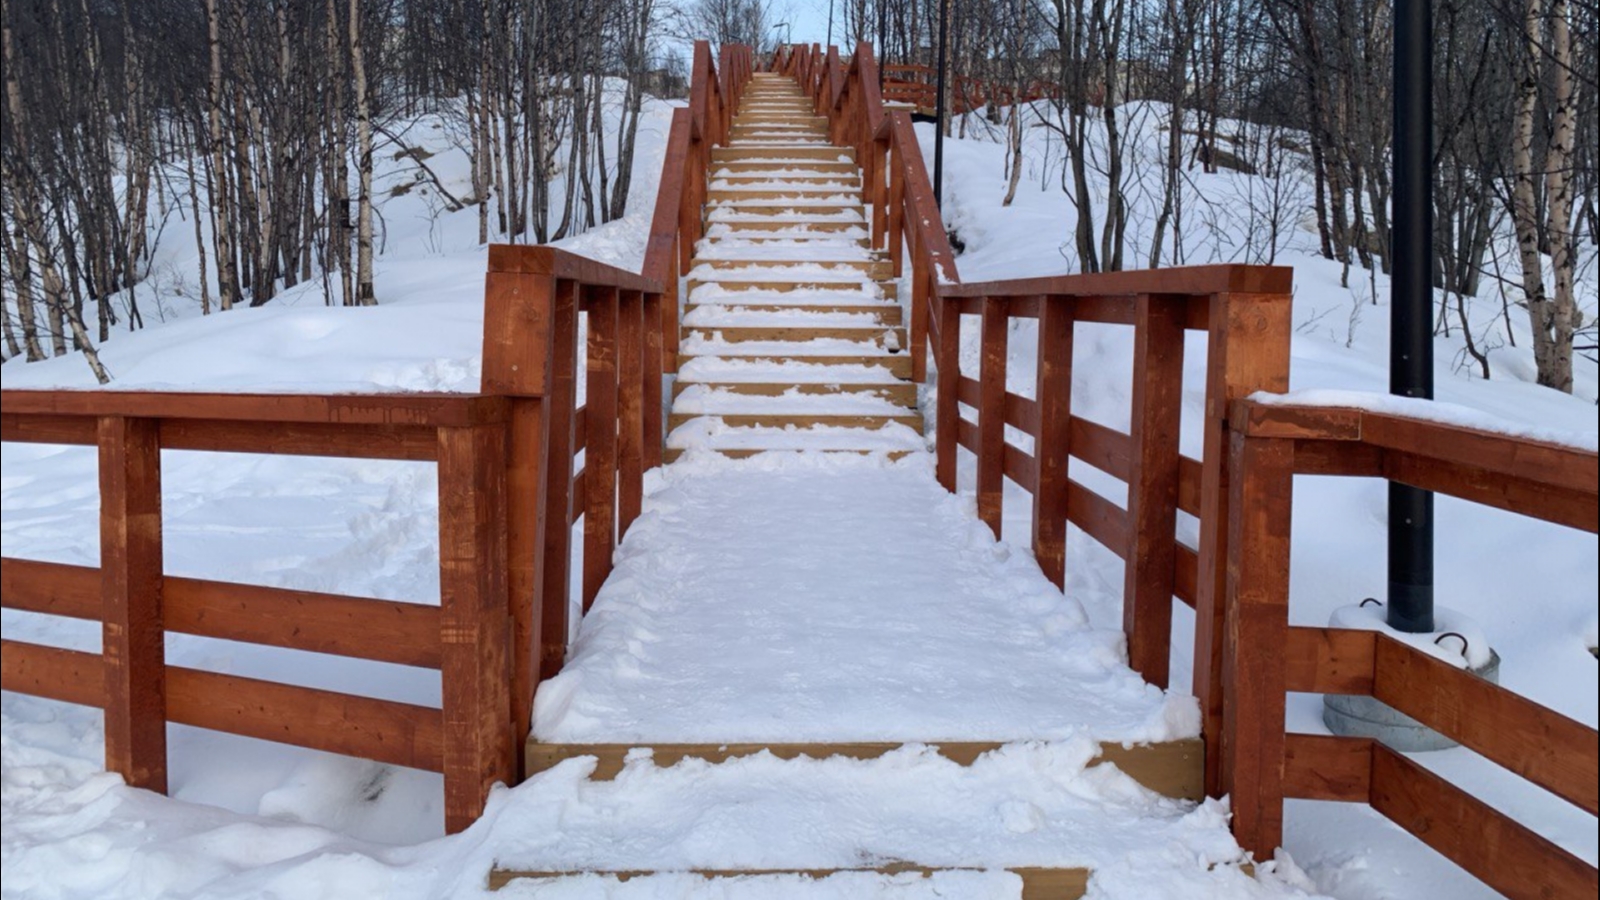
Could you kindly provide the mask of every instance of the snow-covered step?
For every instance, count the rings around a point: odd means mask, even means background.
[[[906,384],[888,368],[876,364],[871,360],[831,361],[817,358],[780,361],[731,357],[704,356],[685,360],[680,367],[678,383],[755,384],[781,382],[792,384],[823,385],[884,385],[897,386]]]
[[[898,285],[894,282],[873,284],[858,278],[854,280],[831,280],[825,277],[806,276],[802,277],[778,275],[758,278],[748,278],[739,273],[712,272],[692,278],[686,284],[691,294],[705,286],[716,285],[728,291],[737,292],[754,291],[787,292],[797,291],[810,292],[822,291],[859,292],[865,286],[873,286],[885,299],[897,299]]]
[[[778,172],[808,174],[844,173],[859,174],[859,167],[850,159],[777,159],[757,157],[753,158],[716,161],[712,170],[713,178],[744,173],[769,173]]]
[[[809,193],[830,192],[841,195],[860,191],[859,178],[850,178],[826,176],[812,176],[808,178],[785,178],[781,176],[764,177],[760,176],[747,176],[739,178],[713,179],[707,189],[715,191],[790,191],[796,193]]]
[[[690,277],[699,278],[709,270],[721,273],[732,273],[747,277],[784,276],[811,277],[824,276],[830,279],[841,279],[854,276],[870,280],[880,280],[892,277],[892,265],[887,259],[827,259],[820,251],[809,255],[817,258],[785,258],[779,255],[784,250],[775,250],[770,255],[751,254],[741,257],[727,258],[721,257],[703,258],[697,257],[691,261]]]
[[[683,321],[685,325],[707,326],[728,325],[759,325],[782,324],[782,320],[772,318],[771,314],[793,312],[816,318],[818,323],[899,326],[904,324],[904,311],[900,306],[890,303],[822,303],[744,302],[726,300],[713,303],[692,303],[688,305]]]
[[[801,344],[810,345],[817,342],[843,342],[855,345],[870,345],[897,352],[906,347],[907,341],[904,329],[896,326],[845,327],[797,324],[773,326],[729,326],[728,325],[685,326],[681,331],[685,342],[718,342],[730,344]]]
[[[731,205],[739,206],[749,203],[781,204],[791,206],[796,202],[819,201],[849,206],[859,206],[862,202],[860,187],[832,185],[818,186],[784,185],[741,185],[707,189],[706,202],[715,206]]]
[[[702,239],[696,246],[696,259],[760,261],[777,259],[788,261],[869,261],[882,259],[883,253],[861,245],[857,240],[828,239],[824,236],[814,235],[803,241],[785,241],[780,238],[770,238],[754,241],[731,237]]]
[[[700,391],[713,391],[719,393],[769,397],[828,396],[832,397],[851,396],[865,396],[884,401],[897,407],[915,409],[917,401],[915,384],[895,382],[890,384],[839,382],[828,383],[784,382],[747,382],[727,380],[708,383],[686,380],[680,375],[673,387],[674,398]]]
[[[865,227],[864,209],[858,202],[854,207],[830,210],[817,207],[798,209],[793,207],[763,208],[725,204],[709,205],[705,210],[705,217],[709,223],[732,222],[760,222],[772,227],[829,222],[846,222]]]
[[[707,239],[734,238],[749,240],[837,240],[841,239],[870,240],[870,234],[861,223],[844,220],[807,220],[803,218],[774,221],[751,218],[741,219],[724,217],[711,221],[705,232]]]
[[[899,417],[908,415],[910,407],[891,398],[869,391],[807,391],[794,387],[774,393],[760,393],[733,389],[715,384],[691,384],[674,394],[674,414],[689,415],[727,415],[760,414],[879,416]]]
[[[853,197],[844,196],[831,198],[786,198],[770,200],[736,200],[708,203],[706,209],[713,221],[718,221],[718,214],[730,214],[780,221],[787,217],[804,216],[845,216],[854,217],[856,221],[865,221],[865,209],[859,196]]]
[[[766,131],[828,135],[830,127],[825,119],[807,119],[779,113],[775,114],[744,114],[735,117],[731,125],[731,136],[736,141],[745,133]]]
[[[853,428],[824,426],[809,428],[742,427],[729,424],[715,417],[703,416],[694,418],[670,432],[667,439],[665,457],[668,462],[676,461],[683,454],[697,449],[738,458],[773,451],[804,451],[860,453],[886,453],[896,457],[926,450],[926,442],[918,431],[905,425],[892,423],[879,428]]]
[[[768,345],[708,343],[691,352],[685,349],[685,355],[716,359],[729,362],[743,362],[759,367],[780,367],[794,364],[833,368],[877,368],[883,370],[887,381],[911,378],[911,360],[907,354],[890,354],[870,345],[825,350],[796,345],[775,348]]]
[[[822,429],[860,429],[875,430],[894,425],[910,428],[918,433],[922,432],[923,420],[919,413],[903,411],[887,415],[859,414],[847,412],[812,412],[793,413],[764,411],[756,403],[745,406],[733,405],[733,411],[706,413],[670,413],[669,428],[675,430],[703,418],[715,418],[723,425],[730,427],[796,430],[803,431]]]
[[[765,328],[797,326],[840,328],[879,328],[899,325],[903,314],[899,306],[886,303],[874,306],[848,305],[821,307],[806,305],[769,306],[728,304],[695,304],[688,306],[681,323],[687,327],[722,328],[726,327]]]
[[[811,185],[822,187],[833,187],[845,190],[860,188],[860,177],[843,173],[788,171],[779,170],[763,173],[749,173],[714,177],[709,186],[713,189],[749,185],[770,185],[774,186]]]
[[[855,166],[855,152],[853,148],[833,146],[792,145],[774,144],[766,146],[714,147],[712,153],[712,161],[714,166],[729,162],[765,161],[780,161],[784,162],[813,160],[835,162],[847,162]]]
[[[825,287],[815,288],[788,279],[763,281],[743,287],[735,286],[733,280],[717,277],[723,274],[709,269],[710,279],[691,284],[685,295],[690,303],[718,303],[723,301],[792,304],[828,303],[833,304],[873,304],[882,303],[893,297],[894,282],[880,282],[858,277],[845,284],[829,284]]]

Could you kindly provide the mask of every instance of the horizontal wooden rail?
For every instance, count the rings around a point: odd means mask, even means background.
[[[168,665],[166,669],[166,719],[170,722],[436,772],[443,772],[443,733],[439,709]],[[11,640],[0,641],[4,689],[97,708],[105,707],[104,664],[100,655]]]
[[[439,668],[441,661],[438,606],[362,598],[313,592],[168,576],[163,581],[164,625],[167,631],[427,668]],[[95,621],[101,620],[101,571],[97,568],[4,557],[0,563],[0,607]]]
[[[995,282],[970,282],[941,287],[941,295],[951,297],[980,297],[1000,295],[1069,296],[1202,295],[1222,293],[1248,293],[1283,294],[1292,290],[1292,267],[1223,264],[1134,271],[1078,274]]]
[[[505,422],[508,414],[504,397],[466,394],[270,394],[84,390],[42,390],[6,389],[0,392],[0,418],[5,424],[4,441],[31,441],[30,432],[65,418],[88,419],[106,416],[162,420],[203,420],[211,422],[323,424],[352,427],[369,426],[467,427]],[[72,443],[95,443],[92,437]],[[64,427],[82,429],[82,424]]]
[[[1590,451],[1386,412],[1240,400],[1230,411],[1234,505],[1223,655],[1229,715],[1223,764],[1226,787],[1233,796],[1236,834],[1247,849],[1266,854],[1281,841],[1283,799],[1288,797],[1366,803],[1511,899],[1588,896],[1597,890],[1597,869],[1382,744],[1363,740],[1285,734],[1285,694],[1300,692],[1370,696],[1593,815],[1600,814],[1600,732],[1382,633],[1289,626],[1289,558],[1294,475],[1307,474],[1386,478],[1585,531],[1600,532],[1600,457]]]

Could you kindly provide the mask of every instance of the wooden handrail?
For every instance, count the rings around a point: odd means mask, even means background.
[[[1245,400],[1232,404],[1230,477],[1236,500],[1227,560],[1227,619],[1222,657],[1230,718],[1224,749],[1222,788],[1233,796],[1235,831],[1242,845],[1260,855],[1280,844],[1286,797],[1366,803],[1510,898],[1589,896],[1600,886],[1600,871],[1444,780],[1369,740],[1287,734],[1286,696],[1290,691],[1371,695],[1593,815],[1600,811],[1600,747],[1595,730],[1384,635],[1290,627],[1289,572],[1294,475],[1309,474],[1384,478],[1592,533],[1600,533],[1600,454],[1589,450],[1393,412]]]
[[[1188,295],[1223,293],[1258,293],[1283,294],[1291,291],[1293,268],[1249,265],[1208,265],[1148,270],[1080,274],[990,282],[953,284],[941,287],[941,295],[947,297],[1019,296],[1038,295],[1078,296],[1151,294]]]

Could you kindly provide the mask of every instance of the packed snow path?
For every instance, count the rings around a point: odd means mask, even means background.
[[[1092,630],[1080,605],[1050,584],[1030,557],[1001,545],[969,509],[971,501],[942,490],[924,453],[896,463],[858,457],[763,457],[738,464],[706,457],[671,466],[619,549],[615,571],[602,590],[563,672],[539,690],[534,737],[546,742],[995,741],[1089,737],[1101,742],[1152,742],[1197,735],[1198,715],[1192,699],[1167,697],[1122,663],[1120,631]]]

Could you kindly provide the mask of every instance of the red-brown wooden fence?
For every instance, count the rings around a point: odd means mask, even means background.
[[[1595,896],[1600,884],[1596,868],[1395,751],[1367,739],[1285,734],[1286,693],[1370,695],[1593,815],[1600,811],[1600,734],[1588,727],[1389,637],[1370,632],[1289,626],[1289,555],[1295,474],[1387,479],[1592,533],[1600,532],[1600,460],[1595,453],[1465,428],[1373,412],[1239,402],[1229,415],[1233,475],[1223,672],[1228,715],[1222,757],[1222,788],[1232,795],[1236,833],[1244,847],[1265,855],[1280,844],[1285,797],[1366,803],[1512,900]]]
[[[501,397],[466,395],[249,395],[7,390],[0,394],[0,440],[95,446],[99,453],[101,564],[96,568],[2,559],[4,607],[102,622],[102,652],[95,654],[6,640],[1,653],[4,689],[100,707],[105,711],[106,766],[135,786],[161,791],[167,788],[166,723],[173,722],[342,753],[445,774],[446,825],[458,830],[476,818],[491,784],[514,780],[516,752],[508,717],[510,630],[505,578],[504,524],[538,498],[506,491],[508,402]],[[438,465],[441,590],[439,607],[166,576],[162,564],[161,449],[432,461]],[[439,709],[166,665],[166,631],[438,669],[444,686]]]
[[[711,145],[722,141],[754,64],[748,47],[723,47],[719,73],[704,42],[696,45],[691,107],[676,111],[642,276],[545,247],[491,246],[486,289],[482,394],[271,395],[7,390],[0,397],[0,440],[98,446],[100,456],[101,562],[99,569],[3,558],[3,606],[102,622],[103,652],[95,654],[7,640],[3,648],[3,688],[103,708],[107,767],[134,785],[164,792],[167,786],[166,723],[175,722],[444,773],[446,828],[459,831],[480,816],[490,786],[518,780],[535,686],[559,668],[567,647],[572,522],[584,519],[582,609],[588,609],[609,571],[616,542],[640,513],[643,472],[662,459],[661,373],[676,366],[678,272],[702,233],[701,212]],[[161,455],[161,449],[433,461],[439,469],[441,595],[437,606],[171,577],[162,570]],[[442,707],[434,708],[169,666],[163,648],[169,631],[436,669],[442,678]],[[586,404],[575,405],[580,361],[586,382]],[[587,347],[578,348],[580,314],[588,318]],[[574,474],[574,455],[583,452],[585,469]]]

